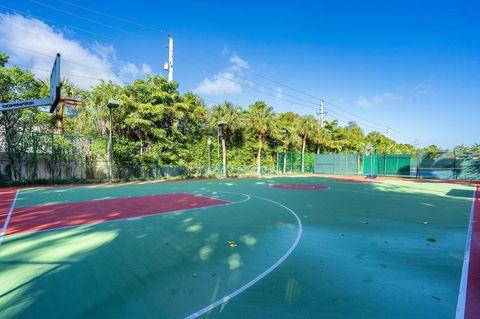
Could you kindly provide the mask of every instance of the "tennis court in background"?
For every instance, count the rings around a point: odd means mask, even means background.
[[[387,179],[371,182],[356,178],[310,177],[257,178],[51,187],[0,190],[0,219],[4,232],[0,248],[0,318],[372,318],[474,318],[480,317],[480,226],[476,222],[480,214],[479,192],[472,185]]]

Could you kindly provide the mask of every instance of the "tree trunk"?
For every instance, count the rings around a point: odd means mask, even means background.
[[[261,158],[262,142],[262,138],[260,134],[259,137],[259,146],[257,154],[257,175],[261,176]]]
[[[226,143],[224,135],[222,133],[222,156],[223,172],[223,176],[227,177],[226,176],[227,174],[226,165]]]
[[[302,149],[302,153],[301,168],[301,172],[304,173],[305,160],[304,160],[306,144],[306,136],[304,136],[303,140]]]
[[[283,165],[283,174],[286,174],[287,157],[287,151],[288,150],[284,149]]]
[[[317,155],[320,154],[320,146],[321,145],[317,144],[316,149],[316,153]]]

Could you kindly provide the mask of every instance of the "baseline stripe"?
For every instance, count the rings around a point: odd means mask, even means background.
[[[17,197],[20,190],[17,190],[13,199],[10,207],[6,218],[0,234],[0,246],[1,246],[3,239],[7,230],[8,225],[14,208]]]
[[[466,298],[465,305],[465,319],[480,319],[480,187],[477,187],[471,227],[471,235],[470,252]]]
[[[462,270],[461,281],[459,290],[457,306],[455,319],[465,319],[465,309],[467,297],[469,266],[470,264],[471,246],[473,223],[475,213],[475,209],[477,198],[477,189],[475,189],[473,194],[473,198],[471,208],[469,223],[467,234],[465,250],[463,265]]]
[[[277,261],[266,270],[252,280],[233,292],[222,298],[202,309],[184,318],[186,319],[194,319],[207,313],[217,307],[227,302],[252,286],[265,277],[278,267],[282,263],[286,260],[297,246],[301,238],[303,231],[303,226],[299,217],[294,211],[287,207],[275,201],[266,198],[250,195],[251,197],[259,199],[270,202],[279,206],[285,209],[291,213],[296,219],[298,224],[298,232],[295,240],[285,254]],[[226,193],[239,194],[249,196],[241,193],[228,192],[224,192]]]

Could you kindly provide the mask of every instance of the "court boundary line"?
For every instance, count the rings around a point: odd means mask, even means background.
[[[465,317],[468,284],[468,280],[470,260],[471,248],[471,243],[473,228],[473,221],[475,212],[475,208],[477,200],[477,196],[478,188],[476,188],[473,193],[473,199],[472,203],[469,221],[469,225],[467,233],[467,237],[465,246],[465,250],[462,269],[461,280],[459,289],[456,313],[455,319],[464,319]]]
[[[39,233],[43,233],[52,231],[69,229],[72,228],[103,224],[112,222],[127,221],[132,222],[125,218],[120,218],[122,219],[107,220],[95,223],[87,224],[76,225],[61,227],[49,229],[39,230],[31,232],[25,232],[8,235],[4,237],[26,235],[30,235]],[[177,213],[187,211],[205,209],[212,207],[226,206],[240,203],[245,202],[250,200],[250,196],[243,194],[238,193],[238,194],[247,196],[248,198],[240,201],[232,202],[223,200],[227,203],[225,203],[212,205],[200,207],[169,211],[167,212],[161,212],[152,214],[148,214],[137,216],[139,220],[145,217],[155,216],[159,215]]]
[[[271,188],[288,190],[311,191],[320,191],[324,190],[327,191],[332,190],[330,186],[321,185],[311,184],[271,184],[270,187]],[[276,187],[273,185],[296,185],[319,186],[324,187],[326,188],[316,189],[315,188],[309,189],[293,189],[295,188],[289,189],[291,188]]]
[[[247,283],[236,290],[220,299],[205,307],[184,318],[186,319],[194,319],[205,314],[209,312],[215,308],[227,302],[243,292],[264,278],[272,272],[286,260],[297,246],[302,236],[303,232],[303,225],[299,217],[293,210],[282,204],[270,199],[258,196],[244,194],[242,193],[226,192],[224,193],[240,194],[249,196],[266,201],[270,202],[284,208],[292,214],[296,218],[298,225],[298,230],[297,235],[295,240],[285,254],[272,265],[260,274]]]
[[[10,219],[16,202],[18,194],[19,194],[20,190],[18,188],[15,193],[15,195],[10,206],[9,210],[2,228],[0,235],[0,246],[2,245],[3,239],[5,236]]]

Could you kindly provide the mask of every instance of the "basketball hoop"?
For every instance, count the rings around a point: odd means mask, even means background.
[[[59,103],[61,103],[67,105],[74,106],[78,105],[81,101],[76,99],[70,98],[64,98],[60,99]]]

